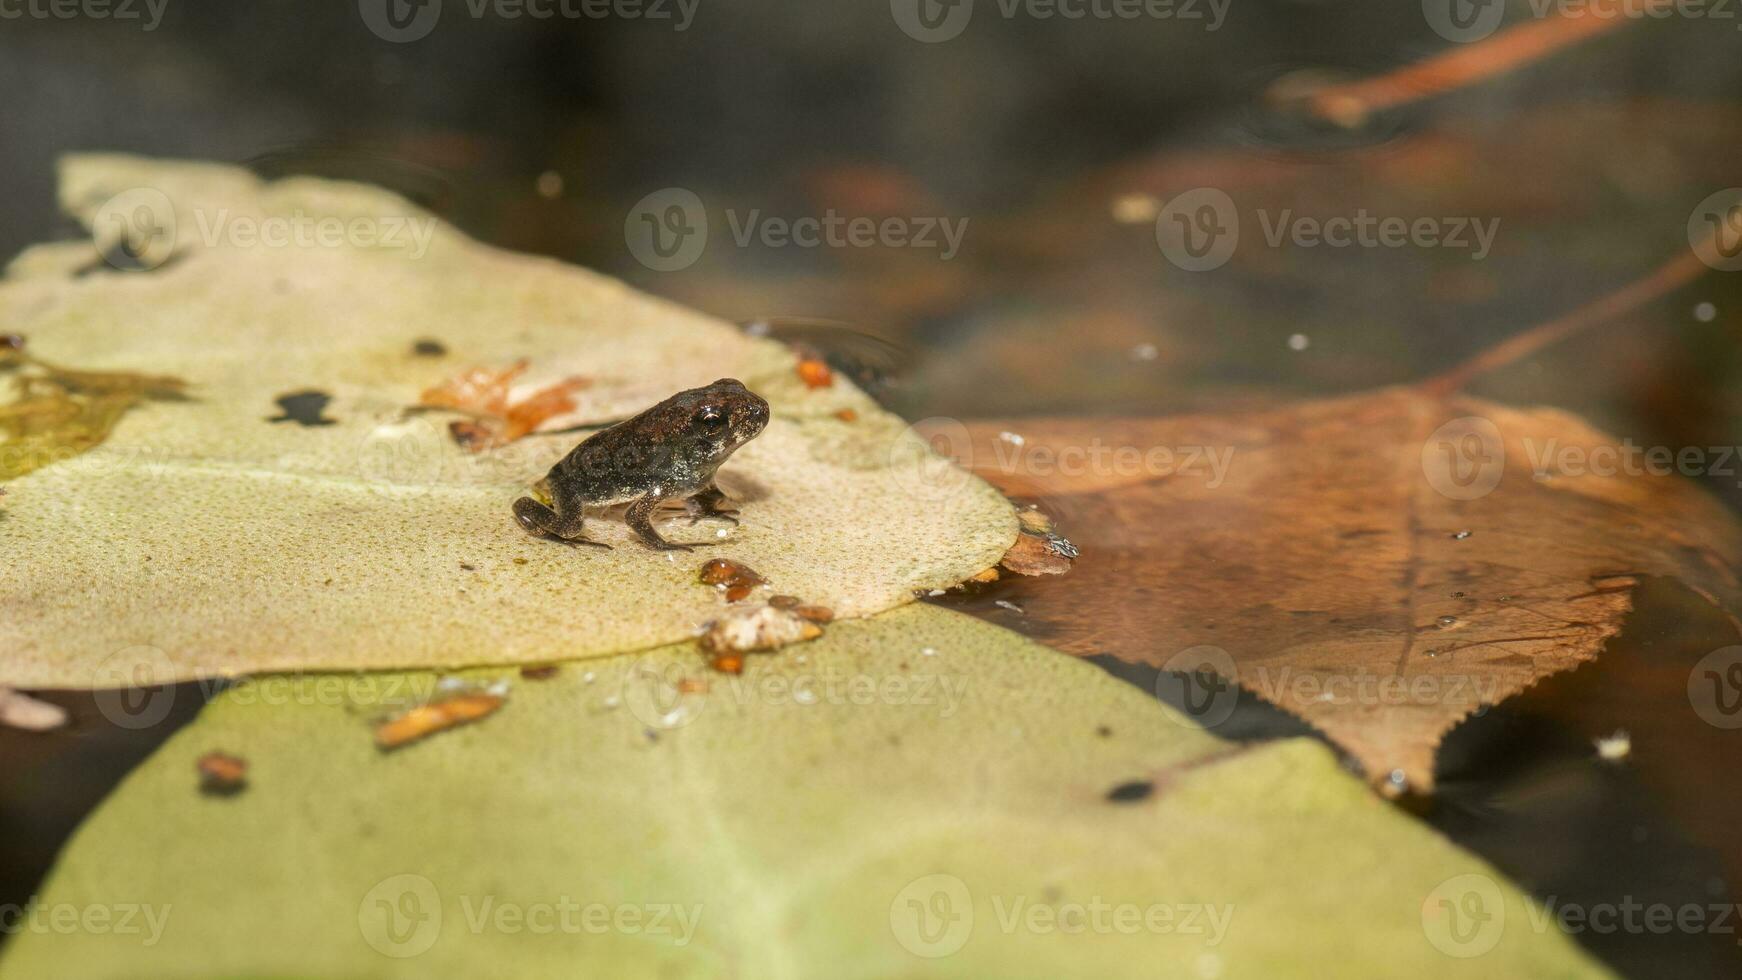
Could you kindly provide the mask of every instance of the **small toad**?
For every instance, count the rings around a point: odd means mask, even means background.
[[[566,455],[534,489],[553,504],[555,509],[528,496],[515,501],[512,512],[525,530],[572,545],[612,546],[583,536],[583,508],[628,503],[626,522],[651,549],[688,551],[692,546],[665,541],[653,527],[650,516],[663,500],[682,497],[692,524],[709,517],[737,523],[734,511],[720,508],[724,496],[713,483],[716,470],[731,454],[762,431],[771,416],[768,403],[735,379],[722,379],[704,387],[683,391],[635,416],[591,435]]]

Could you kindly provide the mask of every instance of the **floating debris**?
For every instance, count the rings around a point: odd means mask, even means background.
[[[807,352],[798,362],[796,368],[798,375],[808,389],[817,389],[832,386],[834,379],[832,370],[821,357]]]
[[[214,750],[197,759],[196,769],[200,777],[200,788],[203,793],[216,796],[232,796],[245,789],[248,764],[245,759]]]
[[[1110,802],[1125,803],[1138,802],[1149,798],[1154,793],[1155,785],[1152,781],[1146,780],[1124,782],[1109,790],[1106,795],[1106,799]]]
[[[742,654],[776,649],[791,644],[810,640],[822,635],[823,630],[817,623],[798,615],[796,609],[788,610],[765,604],[760,606],[731,608],[722,616],[707,625],[697,641],[701,649],[713,657],[715,668],[733,674],[742,670]]]
[[[757,572],[745,565],[728,559],[717,558],[709,560],[702,565],[699,575],[699,581],[722,590],[727,602],[738,602],[748,597],[756,588],[766,582]]]
[[[1601,736],[1593,741],[1599,759],[1606,762],[1617,763],[1624,760],[1631,754],[1631,735],[1625,730],[1621,729],[1608,736]]]
[[[1023,614],[1024,610],[1014,602],[1000,599],[1001,600],[995,600],[994,605],[1019,614]]]
[[[1306,350],[1310,345],[1310,338],[1306,335],[1297,333],[1290,336],[1287,343],[1290,349],[1297,352]]]
[[[527,370],[528,362],[522,359],[508,368],[498,371],[474,368],[421,393],[419,403],[421,407],[450,409],[477,416],[473,421],[450,423],[450,432],[458,445],[474,453],[512,443],[533,432],[547,420],[575,409],[574,393],[590,385],[589,378],[571,377],[540,389],[518,400],[512,398],[513,381]]]
[[[1112,201],[1110,209],[1113,220],[1121,224],[1147,224],[1155,221],[1161,210],[1161,201],[1152,195],[1144,193],[1128,193],[1117,197]]]
[[[322,427],[336,424],[336,420],[325,416],[325,411],[332,399],[327,393],[317,390],[304,390],[283,395],[274,400],[280,409],[280,415],[265,419],[270,423],[292,422],[305,427]]]
[[[378,747],[384,750],[395,749],[448,729],[479,720],[495,712],[506,702],[502,695],[483,692],[472,692],[451,696],[413,708],[388,720],[377,727],[375,737]]]
[[[1001,567],[1020,575],[1032,576],[1064,574],[1071,570],[1075,549],[1071,548],[1072,555],[1067,556],[1054,549],[1049,538],[1025,532],[1019,534],[1016,541],[1000,561]]]
[[[0,687],[0,726],[31,732],[46,732],[62,727],[68,722],[68,713],[57,705],[31,697],[8,688]]]

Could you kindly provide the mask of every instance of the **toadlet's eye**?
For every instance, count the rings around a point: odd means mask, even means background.
[[[716,431],[724,427],[727,420],[726,413],[720,408],[713,406],[706,406],[696,412],[692,419],[692,424],[705,431]]]

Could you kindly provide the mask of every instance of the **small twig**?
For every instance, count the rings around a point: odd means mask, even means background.
[[[1606,9],[1599,3],[1551,18],[1537,20],[1509,28],[1482,41],[1467,44],[1371,79],[1320,88],[1304,97],[1305,108],[1314,115],[1350,129],[1361,124],[1370,114],[1446,93],[1519,68],[1633,20],[1645,19],[1656,9],[1672,6],[1677,0],[1640,0],[1637,16],[1625,16],[1619,2]]]
[[[1485,373],[1516,362],[1544,348],[1591,327],[1636,309],[1698,278],[1712,269],[1695,249],[1689,249],[1659,266],[1649,274],[1562,316],[1531,328],[1483,351],[1449,371],[1422,382],[1419,386],[1423,392],[1435,397],[1444,397],[1458,391],[1475,378]]]

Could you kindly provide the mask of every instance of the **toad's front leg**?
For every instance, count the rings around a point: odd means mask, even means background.
[[[727,498],[714,484],[710,484],[684,502],[692,526],[704,518],[716,518],[735,524],[740,523],[736,516],[738,511],[718,506]]]
[[[674,543],[663,539],[652,526],[651,515],[666,496],[655,492],[638,498],[627,509],[625,520],[629,527],[651,548],[662,551],[688,551],[695,547],[713,543],[707,542],[690,545]]]

